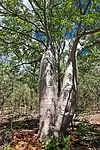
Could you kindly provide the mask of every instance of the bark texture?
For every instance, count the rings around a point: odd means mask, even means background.
[[[56,129],[54,133],[55,136],[59,136],[59,134],[63,134],[69,126],[72,120],[75,110],[75,88],[76,82],[74,76],[73,69],[73,65],[71,61],[68,65],[67,69],[66,70],[63,82],[63,84],[61,92],[60,99],[59,99],[56,111],[57,118],[55,124],[55,129]]]
[[[65,75],[63,80],[63,84],[58,98],[57,95],[56,77],[57,77],[56,73],[55,60],[54,56],[51,50],[49,48],[44,54],[41,62],[40,82],[40,130],[40,138],[42,139],[46,137],[47,136],[53,135],[58,136],[61,134],[65,134],[64,133],[69,126],[72,121],[73,116],[75,112],[75,107],[77,95],[77,77],[76,62],[75,55],[77,47],[78,41],[78,39],[76,39],[72,44],[70,56],[68,60],[67,69],[66,67]]]
[[[56,98],[57,94],[56,78],[55,59],[50,49],[48,50],[44,53],[44,54],[42,58],[40,69],[40,80],[39,84],[40,90],[39,94],[40,104],[40,130],[41,128],[40,133],[41,131],[40,136],[40,138],[43,139],[47,136],[48,136],[52,135],[51,126],[54,126],[55,118],[56,104],[57,96]]]

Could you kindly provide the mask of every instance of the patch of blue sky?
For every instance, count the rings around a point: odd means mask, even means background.
[[[86,7],[89,1],[87,0],[81,0],[82,7],[84,4],[85,6]],[[93,3],[93,2],[91,0],[90,5],[91,7]]]
[[[83,10],[85,10],[88,3],[88,0],[81,0],[81,5]],[[96,12],[100,12],[100,4],[98,7],[97,5],[95,6],[93,11]],[[93,1],[91,1],[90,4],[91,7],[93,5]],[[87,9],[86,14],[90,13],[89,12],[89,7],[88,10]],[[79,6],[79,5],[78,4],[78,6]]]
[[[46,42],[46,37],[44,33],[37,31],[33,34],[33,38],[38,41],[40,41],[44,43]]]
[[[86,49],[82,49],[80,52],[81,55],[83,56],[87,56],[89,53],[90,52]]]
[[[64,37],[64,39],[69,39],[69,40],[74,38],[74,36],[73,32],[65,32]]]
[[[81,0],[81,6],[84,11],[88,3],[88,0]],[[74,1],[76,2],[74,2],[74,7],[77,8],[79,8],[80,7],[79,2]],[[92,0],[90,3],[90,6],[94,5],[93,4]]]
[[[76,32],[78,31],[78,24],[75,24],[74,27],[73,31]]]
[[[74,24],[73,29],[73,30],[69,32],[65,32],[64,35],[64,39],[71,39],[75,38],[75,34],[77,33],[78,29],[78,24]],[[81,26],[81,30],[84,30],[84,28],[85,27]]]

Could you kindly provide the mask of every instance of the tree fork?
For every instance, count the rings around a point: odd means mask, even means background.
[[[58,103],[56,112],[57,114],[57,119],[55,123],[56,132],[55,130],[54,134],[55,136],[59,136],[59,134],[64,134],[64,133],[69,126],[72,121],[74,113],[75,113],[75,108],[77,96],[77,77],[76,60],[76,55],[75,57],[78,41],[79,43],[79,38],[76,38],[71,49],[71,54],[68,61],[68,66],[65,72],[65,76],[64,77],[62,89],[60,94],[60,98]]]

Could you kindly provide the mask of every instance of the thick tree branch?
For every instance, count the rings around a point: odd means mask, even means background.
[[[94,34],[100,32],[100,28],[97,28],[95,29],[83,32],[78,35],[78,38],[80,38],[84,36]]]
[[[76,35],[78,36],[81,32],[81,19],[78,25],[78,29]]]

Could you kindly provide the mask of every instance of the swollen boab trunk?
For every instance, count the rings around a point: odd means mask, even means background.
[[[39,135],[42,140],[46,137],[52,135],[59,136],[60,134],[64,134],[64,133],[69,126],[72,121],[73,116],[75,111],[75,107],[77,92],[77,85],[76,66],[75,54],[76,50],[78,41],[79,40],[75,41],[71,50],[71,54],[69,59],[65,73],[64,80],[63,78],[63,83],[59,97],[58,99],[57,94],[57,88],[56,79],[57,75],[56,74],[55,59],[51,50],[49,49],[45,52],[42,58],[40,69],[40,90],[39,94],[40,100],[40,124]]]
[[[75,112],[76,95],[76,80],[74,76],[73,69],[73,65],[71,61],[68,65],[67,69],[66,70],[63,82],[62,90],[61,91],[60,96],[56,110],[56,114],[57,118],[55,124],[55,129],[56,129],[54,133],[55,136],[59,136],[60,134],[64,134],[64,133],[69,126],[72,121],[73,116]]]
[[[40,72],[40,79],[39,86],[40,90],[39,88],[40,93],[39,91],[40,107],[40,128],[39,135],[40,133],[40,138],[43,139],[47,136],[53,135],[52,134],[51,126],[54,126],[55,120],[56,105],[57,101],[56,102],[57,98],[57,91],[56,78],[56,74],[55,59],[50,49],[48,49],[44,54],[41,61]]]

